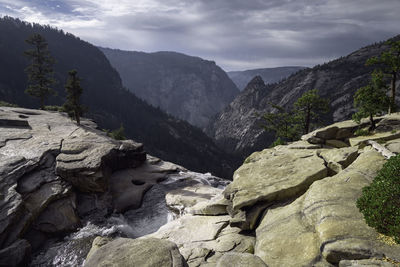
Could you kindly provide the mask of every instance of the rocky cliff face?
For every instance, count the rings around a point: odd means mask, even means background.
[[[348,119],[354,111],[353,106],[353,96],[356,90],[368,83],[372,67],[366,67],[365,63],[368,58],[378,55],[388,47],[383,43],[379,43],[358,50],[349,55],[325,64],[302,70],[277,84],[264,86],[259,78],[249,83],[248,87],[229,104],[216,118],[210,125],[208,129],[209,135],[215,138],[216,142],[227,151],[238,153],[245,156],[254,151],[266,147],[274,140],[264,132],[260,126],[259,114],[271,111],[271,103],[288,108],[305,92],[315,88],[319,90],[320,95],[330,101],[331,113],[327,119],[332,122]],[[400,38],[395,36],[395,41]]]
[[[242,71],[231,71],[227,73],[230,78],[236,85],[240,91],[243,91],[247,85],[255,76],[259,76],[263,79],[266,84],[276,83],[286,78],[292,74],[298,71],[306,68],[307,67],[291,66],[286,67],[266,68],[258,69],[254,69]]]
[[[400,246],[389,243],[373,229],[367,226],[355,203],[363,188],[370,183],[386,160],[377,144],[395,154],[400,153],[400,113],[376,119],[377,129],[372,135],[356,137],[353,131],[368,124],[364,122],[360,125],[347,121],[331,125],[302,137],[301,141],[253,153],[235,173],[232,184],[212,176],[193,173],[177,165],[160,160],[145,154],[142,145],[130,140],[118,141],[109,138],[91,121],[84,119],[79,127],[63,114],[17,108],[0,108],[0,231],[0,266],[26,266],[31,260],[31,266],[82,266],[86,257],[85,266],[121,266],[134,265],[158,267],[167,266],[346,266],[397,266],[400,262]]]
[[[125,251],[123,255],[140,257],[135,247],[146,240],[150,243],[155,238],[175,243],[183,258],[176,256],[176,248],[167,243],[159,246],[169,246],[174,263],[169,266],[182,266],[182,258],[190,266],[269,266],[273,267],[288,266],[398,266],[400,262],[400,245],[386,241],[387,237],[380,235],[373,229],[367,226],[356,205],[356,200],[361,194],[362,188],[369,184],[386,161],[385,157],[381,154],[382,148],[370,145],[374,140],[394,154],[400,153],[400,113],[377,119],[378,125],[375,133],[369,136],[356,137],[353,132],[360,127],[367,127],[367,122],[358,125],[351,121],[344,121],[313,132],[303,137],[301,141],[253,153],[235,173],[233,181],[224,190],[205,186],[191,186],[172,191],[166,195],[167,205],[177,213],[178,218],[166,224],[154,233],[135,240],[107,240],[99,237],[94,244],[87,260],[88,266],[101,266],[111,261],[118,266],[124,266],[126,257],[111,255],[102,256],[107,251]],[[152,248],[148,245],[144,250],[145,256]],[[161,261],[165,258],[158,254],[155,260]]]
[[[124,51],[100,48],[120,74],[124,86],[139,97],[154,106],[159,107],[163,110],[198,127],[203,128],[207,125],[211,118],[225,107],[239,92],[237,88],[224,71],[213,62],[190,56],[173,52],[161,52],[151,53]]]
[[[0,99],[20,106],[33,108],[38,106],[38,100],[23,92],[27,87],[27,76],[24,70],[29,63],[23,52],[31,48],[25,41],[31,34],[38,33],[45,37],[48,43],[50,52],[55,59],[54,72],[58,83],[53,86],[58,95],[50,97],[46,103],[52,105],[62,105],[65,101],[65,83],[70,69],[77,69],[79,75],[82,79],[81,85],[83,89],[81,100],[83,105],[87,107],[88,111],[85,115],[95,120],[101,128],[111,130],[116,129],[123,125],[127,137],[145,143],[147,151],[153,155],[179,164],[196,171],[211,172],[219,176],[231,177],[234,170],[232,166],[235,159],[224,153],[214,144],[212,139],[206,136],[202,131],[186,122],[175,118],[141,100],[133,94],[123,88],[120,76],[101,51],[96,47],[70,34],[66,34],[60,30],[35,24],[34,25],[8,17],[2,17],[0,21],[0,42],[5,49],[0,49],[0,56],[2,60],[0,67]],[[222,158],[226,159],[223,164],[219,164]]]
[[[168,185],[158,187],[157,196],[163,198],[163,192],[169,188],[177,188],[190,184],[196,183],[196,175],[177,165],[165,162],[145,154],[142,144],[129,140],[117,141],[110,138],[103,132],[99,130],[94,122],[83,118],[81,126],[76,125],[63,113],[17,108],[0,107],[0,266],[25,266],[33,255],[33,266],[79,266],[84,258],[78,258],[77,253],[85,253],[85,246],[94,239],[90,237],[95,233],[109,235],[119,233],[115,220],[106,232],[109,217],[119,218],[139,208],[141,215],[132,215],[132,225],[142,225],[147,228],[133,231],[136,237],[158,228],[167,221],[167,208],[148,207],[145,217],[140,209],[144,193],[168,179]],[[67,238],[68,242],[54,247],[54,242],[61,242],[66,234],[73,232],[83,226],[91,228],[80,234]],[[146,220],[152,211],[157,214],[157,218],[148,222],[136,222],[141,219]],[[208,174],[206,182],[212,184],[212,176]],[[78,252],[68,255],[70,249]],[[128,222],[124,228],[130,228]]]

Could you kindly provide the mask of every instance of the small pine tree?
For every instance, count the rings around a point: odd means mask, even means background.
[[[111,137],[116,140],[126,140],[125,130],[121,122],[120,128],[119,128],[107,133],[107,135]]]
[[[306,92],[299,98],[297,100],[294,104],[295,115],[295,119],[299,122],[303,129],[303,133],[306,134],[310,131],[311,124],[318,121],[321,114],[326,114],[329,110],[329,105],[327,100],[319,96],[317,89],[313,89]]]
[[[69,77],[65,87],[67,94],[67,99],[63,106],[63,108],[68,114],[71,118],[75,119],[78,125],[80,124],[80,117],[82,116],[83,112],[83,107],[80,103],[79,99],[82,94],[83,90],[81,86],[80,85],[80,79],[77,75],[77,71],[76,70],[72,70],[70,71],[69,72]]]
[[[26,42],[34,47],[33,49],[29,49],[23,53],[30,59],[31,63],[25,70],[28,75],[28,87],[25,92],[32,96],[40,99],[40,108],[44,110],[45,101],[49,95],[55,95],[55,91],[51,87],[55,82],[53,75],[53,66],[55,61],[51,55],[48,49],[48,45],[44,37],[39,34],[34,34],[28,38]]]
[[[385,75],[389,75],[391,78],[391,86],[390,103],[388,111],[389,114],[395,110],[395,106],[396,86],[397,76],[400,70],[400,41],[388,41],[386,44],[390,46],[389,50],[384,52],[378,57],[373,57],[367,60],[366,65],[377,65],[381,66],[379,68]]]
[[[298,125],[294,119],[293,112],[287,111],[281,106],[272,104],[275,112],[271,112],[263,114],[262,119],[266,122],[261,125],[266,131],[270,132],[274,132],[276,140],[279,139],[278,143],[281,144],[287,141],[293,141],[299,139],[299,132]]]
[[[358,110],[352,117],[355,122],[359,123],[362,118],[369,117],[371,125],[370,126],[370,130],[374,130],[376,127],[373,117],[377,114],[385,110],[389,104],[389,99],[386,94],[387,88],[386,84],[383,80],[383,72],[375,70],[372,74],[370,83],[366,86],[359,88],[356,92],[354,96],[354,107]]]

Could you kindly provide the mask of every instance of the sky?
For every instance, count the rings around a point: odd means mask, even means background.
[[[50,25],[71,33],[95,45],[125,50],[151,52],[160,51],[176,51],[214,61],[226,71],[285,66],[305,66],[310,67],[346,55],[359,48],[400,34],[400,0],[64,0],[0,0],[0,16],[7,15],[31,22]]]

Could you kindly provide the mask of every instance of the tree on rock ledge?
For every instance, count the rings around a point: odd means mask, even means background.
[[[383,73],[380,71],[374,71],[371,77],[370,83],[366,86],[359,88],[356,92],[354,96],[354,106],[358,111],[352,116],[353,120],[359,123],[362,118],[369,117],[371,123],[370,130],[376,129],[375,122],[372,117],[385,110],[389,104],[389,99],[386,94],[387,88],[386,84],[383,80]]]
[[[311,126],[313,122],[317,122],[319,119],[321,114],[326,114],[329,110],[329,105],[327,100],[319,96],[317,89],[313,89],[306,92],[299,98],[297,100],[294,104],[295,115],[296,117],[295,119],[299,122],[303,129],[303,134],[307,134],[310,130]]]
[[[400,41],[388,41],[386,44],[390,46],[389,50],[384,52],[378,57],[373,57],[367,60],[366,65],[378,65],[380,70],[386,75],[390,76],[391,81],[390,92],[391,90],[390,99],[390,103],[388,111],[389,114],[395,111],[396,83],[398,74],[400,71]]]
[[[53,65],[55,61],[51,55],[48,49],[48,45],[44,37],[39,34],[34,34],[25,41],[31,45],[35,47],[24,52],[24,54],[31,60],[31,64],[25,69],[28,75],[28,87],[25,92],[31,95],[40,99],[40,108],[44,110],[44,103],[48,96],[55,94],[55,91],[50,87],[56,82],[53,78]]]
[[[83,91],[82,87],[80,85],[80,79],[77,75],[77,71],[76,70],[72,70],[70,71],[69,72],[69,78],[65,86],[65,87],[67,94],[67,101],[64,103],[63,108],[68,114],[71,118],[75,119],[78,125],[80,124],[80,117],[82,116],[83,112],[84,109],[79,100],[81,95]]]

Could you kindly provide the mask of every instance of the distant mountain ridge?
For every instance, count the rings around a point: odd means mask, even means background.
[[[222,111],[208,127],[207,133],[216,140],[217,144],[226,151],[232,152],[244,157],[255,151],[269,146],[273,140],[273,135],[262,130],[260,114],[272,111],[271,103],[288,108],[305,92],[312,89],[318,89],[321,96],[329,100],[331,110],[327,117],[326,123],[341,121],[350,118],[354,111],[353,104],[353,96],[356,90],[368,83],[373,66],[365,66],[366,59],[376,56],[389,47],[385,43],[381,42],[360,49],[344,57],[339,58],[328,63],[299,71],[280,82],[276,84],[265,85],[260,77],[253,79],[245,89]],[[400,40],[400,35],[392,38],[394,40]]]
[[[49,98],[47,105],[61,105],[65,100],[65,92],[64,85],[67,79],[67,72],[72,69],[77,69],[79,76],[82,80],[81,85],[84,90],[81,100],[83,104],[88,107],[89,111],[85,116],[95,119],[100,127],[112,130],[118,128],[122,124],[125,129],[127,137],[144,143],[146,151],[165,160],[174,162],[194,171],[210,172],[223,177],[231,177],[234,159],[222,151],[199,129],[183,121],[170,116],[158,109],[151,106],[138,98],[123,87],[119,74],[111,65],[102,52],[96,47],[70,34],[50,27],[27,23],[10,17],[2,17],[0,21],[0,57],[3,61],[0,65],[0,100],[17,104],[23,107],[38,108],[38,100],[24,93],[27,85],[27,76],[24,70],[28,64],[27,58],[22,53],[30,47],[24,42],[32,33],[38,33],[44,36],[48,43],[49,49],[56,61],[54,67],[55,77],[59,82],[53,87],[59,95]]]
[[[210,119],[230,103],[239,92],[236,86],[229,78],[225,72],[213,62],[199,58],[175,52],[162,52],[148,53],[104,48],[100,48],[113,66],[120,74],[123,85],[140,98],[152,105],[159,108],[176,117],[184,120],[203,129],[209,123]]]
[[[226,72],[231,79],[242,92],[248,83],[256,76],[260,76],[266,84],[276,83],[296,72],[303,69],[307,67],[295,66],[283,66],[285,67],[265,68],[253,69],[242,71],[234,71]]]

